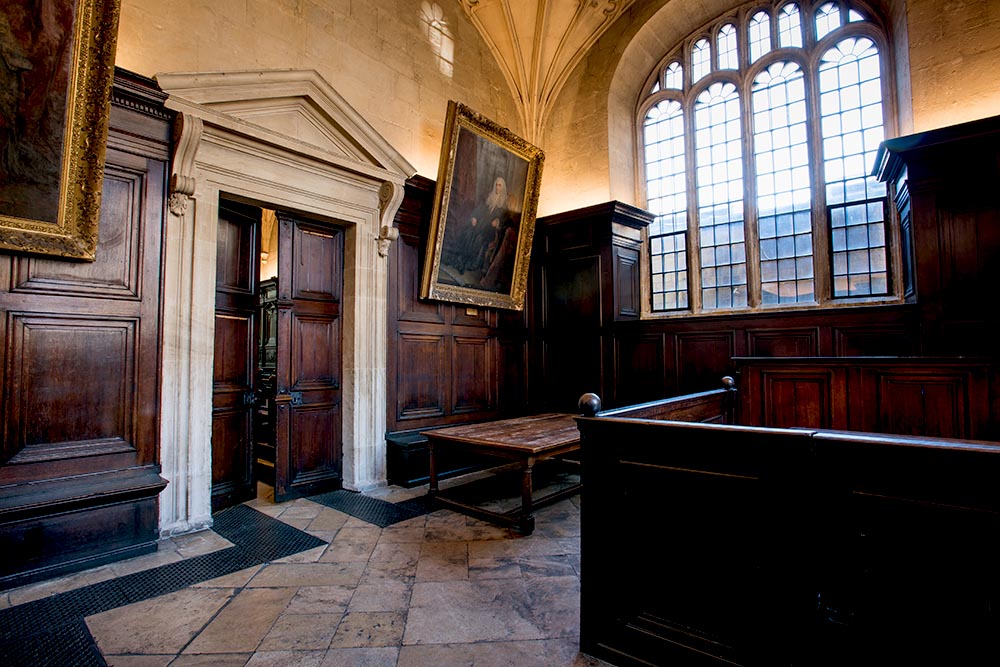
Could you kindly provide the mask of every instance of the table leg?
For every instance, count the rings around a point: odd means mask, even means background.
[[[533,504],[532,497],[533,483],[532,478],[533,472],[534,458],[529,458],[523,463],[522,474],[522,502],[520,522],[520,530],[525,535],[529,535],[533,532],[535,523],[533,512]]]
[[[431,496],[437,495],[438,491],[438,484],[436,460],[436,449],[433,442],[429,440],[428,443],[429,465],[429,486],[428,495]]]

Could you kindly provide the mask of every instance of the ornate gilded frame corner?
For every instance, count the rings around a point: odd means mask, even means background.
[[[71,22],[66,17],[54,27],[69,43],[61,42],[69,53],[51,67],[52,80],[59,100],[65,99],[65,104],[53,106],[52,119],[62,113],[62,139],[57,158],[47,161],[49,181],[43,182],[39,176],[26,175],[32,160],[25,160],[19,172],[12,167],[0,180],[0,250],[86,260],[95,259],[115,57],[120,0],[78,0],[67,5],[72,13]],[[28,36],[11,28],[4,37],[12,43],[0,45],[21,50],[22,71],[39,71],[31,56],[38,53],[37,36]],[[15,110],[5,121],[10,125],[20,122],[21,142],[29,143],[43,134]],[[38,201],[55,201],[50,214],[40,215],[31,214],[33,197]],[[19,101],[37,95],[37,86],[31,85],[17,91]],[[13,162],[11,134],[0,145],[7,152],[3,157]],[[40,161],[44,151],[32,152],[35,167]],[[10,23],[13,12],[0,18]],[[18,108],[27,109],[36,105],[26,103]]]
[[[542,150],[510,131],[458,102],[449,101],[421,285],[421,297],[477,306],[522,310],[524,305],[544,154]],[[456,236],[477,217],[469,212],[488,210],[474,204],[486,205],[490,189],[501,191],[496,180],[503,180],[507,205],[503,210],[506,228],[516,231],[516,250],[510,253],[511,243],[506,243],[507,251],[498,259],[483,259],[478,269],[458,271],[448,255],[455,256]],[[498,222],[492,227],[500,231],[484,248],[504,249],[504,223]],[[468,160],[470,154],[478,157]]]

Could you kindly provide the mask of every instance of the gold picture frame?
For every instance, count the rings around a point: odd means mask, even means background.
[[[421,285],[421,297],[479,306],[521,310],[524,304],[544,153],[540,149],[458,102],[449,101],[442,150]]]
[[[5,94],[0,99],[0,250],[87,260],[95,258],[119,14],[121,0],[78,0],[53,4],[48,12],[37,3],[15,3],[0,7],[0,48],[10,64],[0,75]]]

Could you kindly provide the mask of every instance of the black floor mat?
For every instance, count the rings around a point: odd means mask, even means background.
[[[87,616],[176,591],[194,584],[287,556],[325,544],[322,540],[243,505],[238,505],[215,514],[213,530],[233,543],[233,547],[120,577],[6,609],[0,610],[0,666],[9,667],[106,667],[105,663],[83,619]]]
[[[422,497],[398,503],[393,503],[358,493],[344,490],[339,490],[308,497],[310,500],[345,513],[354,517],[383,528],[396,523],[420,516],[433,511],[427,498]]]

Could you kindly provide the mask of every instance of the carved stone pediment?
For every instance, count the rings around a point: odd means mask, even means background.
[[[202,117],[207,123],[220,125],[238,133],[252,134],[259,140],[289,148],[297,145],[304,152],[344,166],[361,167],[362,171],[385,171],[396,180],[404,180],[416,173],[416,169],[373,128],[315,70],[254,70],[256,71],[157,74],[156,79],[161,89],[170,96],[169,105],[180,111]]]

